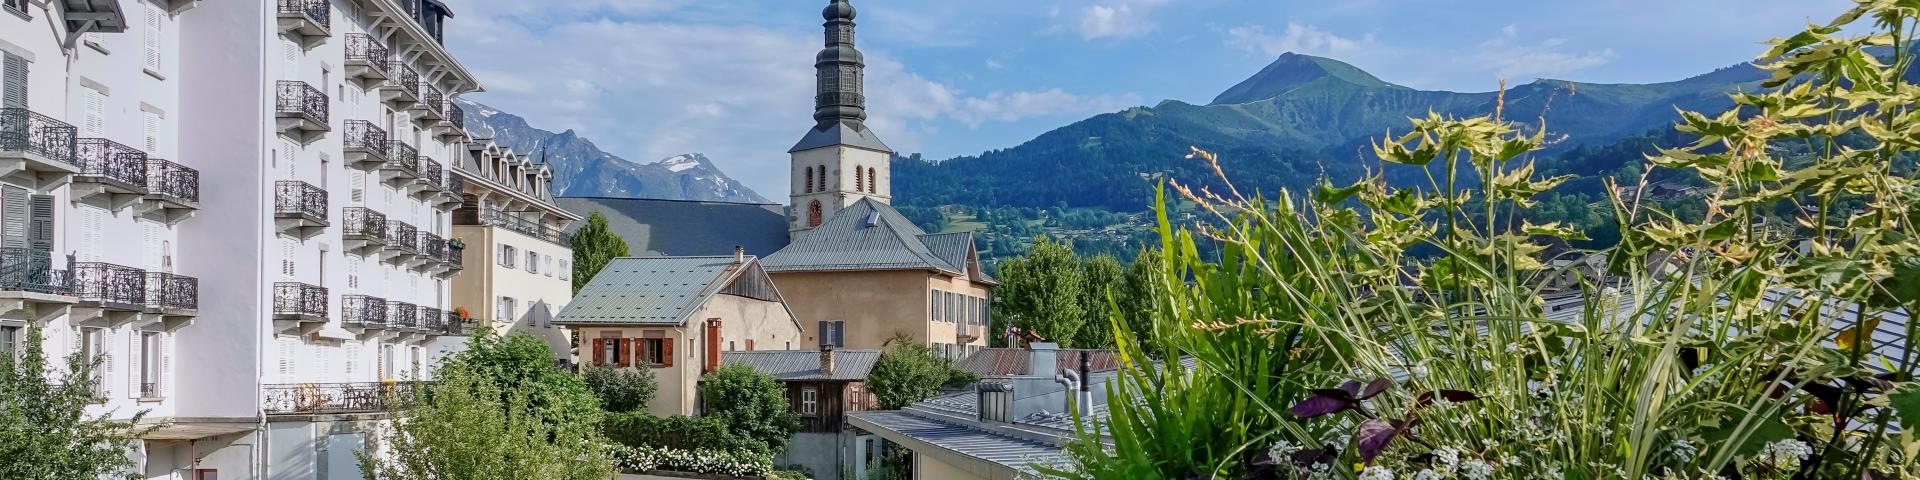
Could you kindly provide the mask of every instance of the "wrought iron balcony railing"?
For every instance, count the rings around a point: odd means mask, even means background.
[[[278,11],[282,14],[296,14],[301,15],[325,28],[330,28],[330,5],[329,0],[278,0]]]
[[[361,64],[384,71],[389,67],[389,49],[371,35],[360,33],[348,33],[347,37],[346,59],[348,63],[356,63]]]
[[[325,318],[328,314],[328,292],[326,288],[295,282],[280,282],[274,284],[274,313],[276,317]]]
[[[343,234],[346,238],[384,242],[389,223],[387,218],[383,213],[364,207],[348,207],[343,210]]]
[[[197,278],[162,272],[145,272],[146,302],[148,306],[165,310],[179,311],[184,310],[197,310]]]
[[[421,103],[427,111],[437,116],[445,114],[446,100],[444,94],[437,88],[432,86],[429,82],[423,81],[420,86],[421,98]]]
[[[300,219],[320,223],[326,223],[328,205],[327,194],[325,190],[302,181],[277,181],[275,187],[275,212],[277,217]]]
[[[441,164],[430,157],[423,155],[419,157],[417,173],[419,178],[425,184],[430,186],[436,190],[443,188],[443,168]]]
[[[396,329],[412,329],[417,325],[418,319],[418,307],[412,303],[393,301],[388,301],[389,311],[388,318],[390,327]]]
[[[463,131],[465,126],[464,110],[453,101],[446,102],[447,108],[446,117],[455,131]]]
[[[388,314],[388,302],[383,298],[365,295],[344,295],[342,299],[342,305],[343,323],[364,328],[377,327],[383,327],[387,324]]]
[[[363,153],[385,159],[387,155],[389,140],[389,133],[370,122],[363,120],[347,120],[344,125],[343,149],[350,153]]]
[[[416,326],[420,331],[437,335],[443,332],[446,315],[443,311],[437,308],[427,307],[422,306],[418,308],[419,320]]]
[[[81,262],[74,265],[75,293],[82,301],[99,303],[103,306],[116,307],[143,307],[146,303],[146,273],[143,269],[101,262]]]
[[[327,124],[329,119],[329,101],[327,95],[321,90],[301,81],[282,80],[277,82],[277,115],[284,118],[298,118],[321,125]]]
[[[269,415],[292,415],[366,413],[377,413],[404,406],[412,402],[419,386],[414,382],[368,382],[356,383],[269,384],[264,386],[264,412]]]
[[[387,162],[384,168],[399,173],[403,173],[410,177],[418,175],[419,154],[417,148],[400,141],[391,141]]]
[[[477,220],[477,224],[503,228],[560,245],[571,245],[571,235],[559,229],[548,226],[540,222],[519,217],[498,209],[485,209],[473,217],[462,220],[460,215],[456,215],[456,224],[465,224]]]
[[[462,318],[454,311],[446,311],[447,320],[443,324],[443,328],[442,333],[450,336],[466,336],[471,335],[473,323],[470,319]]]
[[[68,294],[73,292],[72,278],[69,271],[53,269],[52,252],[40,249],[21,247],[0,248],[0,290],[9,291],[20,291],[47,294]]]
[[[162,159],[149,159],[147,163],[148,189],[150,194],[159,195],[178,202],[196,204],[200,201],[199,172],[195,169]]]
[[[19,152],[38,155],[54,161],[69,163],[75,163],[77,132],[76,127],[24,108],[0,108],[0,151]]]
[[[148,184],[148,155],[143,151],[102,138],[83,138],[77,140],[77,156],[81,167],[80,180],[111,184],[125,189],[144,191]]]
[[[420,76],[414,69],[401,60],[394,59],[389,61],[387,71],[394,77],[387,84],[385,88],[396,91],[405,93],[409,96],[417,99],[421,85]]]
[[[401,251],[407,253],[414,253],[418,251],[417,244],[419,233],[415,226],[402,221],[388,220],[386,243],[388,249]]]
[[[427,232],[419,232],[418,237],[419,253],[437,261],[445,261],[446,255],[448,248],[445,239],[437,235]]]

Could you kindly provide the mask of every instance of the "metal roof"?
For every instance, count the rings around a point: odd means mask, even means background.
[[[830,219],[764,260],[762,264],[770,272],[896,270],[935,270],[958,276],[964,276],[963,271],[932,252],[922,240],[924,232],[890,206],[868,198],[863,198],[836,213]],[[877,222],[869,226],[868,218],[877,213]]]
[[[555,319],[554,324],[615,324],[682,325],[685,317],[726,284],[743,265],[751,265],[756,259],[749,255],[745,263],[736,265],[732,256],[705,256],[701,257],[632,257],[615,259],[607,264],[572,300]]]
[[[731,255],[734,245],[744,246],[748,254],[765,256],[786,247],[791,239],[783,206],[767,204],[625,198],[581,197],[564,197],[554,200],[561,208],[584,217],[596,211],[608,219],[608,229],[625,240],[634,255],[659,256]],[[574,222],[571,232],[586,222]]]
[[[959,362],[955,367],[985,377],[1028,375],[1032,352],[1021,348],[985,348],[975,352]],[[1114,350],[1072,349],[1058,349],[1055,354],[1057,364],[1054,371],[1061,369],[1078,369],[1081,353],[1090,354],[1089,365],[1090,372],[1104,372],[1118,369],[1119,365]],[[1053,370],[1046,373],[1051,376]]]
[[[834,351],[834,371],[829,375],[822,375],[819,367],[821,352],[816,350],[760,351],[732,351],[723,353],[723,361],[725,365],[743,364],[782,381],[831,380],[864,381],[880,355],[881,350],[861,349],[843,349]]]
[[[848,146],[892,154],[892,149],[883,142],[870,130],[863,125],[851,126],[839,121],[835,121],[823,129],[819,127],[810,128],[803,138],[788,153],[792,153],[832,146]]]
[[[848,413],[848,418],[858,427],[881,434],[890,441],[901,441],[923,444],[913,449],[918,454],[935,453],[923,447],[935,447],[943,453],[967,459],[989,462],[1014,473],[1037,473],[1028,465],[1037,464],[1059,464],[1067,458],[1065,451],[1057,446],[990,433],[961,425],[939,421],[915,415],[907,411],[865,411]],[[990,478],[1005,478],[1001,476],[981,475]]]

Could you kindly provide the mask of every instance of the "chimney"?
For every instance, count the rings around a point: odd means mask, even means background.
[[[820,348],[820,374],[828,376],[833,374],[835,366],[835,347],[831,344],[822,344]]]
[[[736,265],[744,263],[745,257],[744,247],[740,245],[736,245],[734,251],[734,259],[733,261]]]
[[[1030,362],[1027,375],[1032,376],[1051,378],[1058,367],[1057,362],[1058,344],[1049,342],[1033,342],[1028,345],[1030,356]]]

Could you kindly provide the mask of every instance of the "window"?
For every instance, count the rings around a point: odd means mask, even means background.
[[[496,320],[507,321],[514,321],[516,317],[516,300],[511,297],[503,297],[499,297],[496,314],[497,316]]]
[[[106,110],[107,94],[92,88],[83,88],[84,101],[81,131],[83,137],[104,137],[105,108]]]
[[[865,179],[864,168],[856,166],[854,169],[856,174],[856,182],[854,192],[860,192],[865,190]]]
[[[0,52],[0,108],[28,108],[28,63],[25,58],[10,53]],[[0,0],[7,2],[10,7],[14,1],[24,2],[26,0]]]
[[[513,246],[502,244],[501,246],[500,257],[498,261],[500,265],[510,269],[516,267],[517,257],[517,251]]]
[[[819,344],[823,346],[829,345],[837,347],[845,347],[844,335],[845,325],[845,321],[820,321],[818,324],[818,334]]]
[[[825,166],[818,166],[820,173],[816,180],[818,188],[815,190],[823,192],[827,190],[827,171]]]
[[[147,3],[144,17],[145,27],[143,31],[143,44],[144,50],[143,67],[157,73],[161,68],[161,29],[167,13],[156,5],[151,3]]]
[[[14,326],[0,326],[0,355],[4,355],[15,360],[19,359],[20,355],[21,346],[24,339],[20,336],[24,334],[24,327]]]
[[[871,167],[869,167],[867,171],[868,183],[868,193],[873,194],[877,194],[877,187],[878,183],[877,170]]]
[[[544,266],[543,267],[543,274],[549,277],[553,277],[555,272],[554,263],[554,257],[547,255],[543,255]]]
[[[807,386],[802,389],[800,397],[801,404],[800,409],[800,414],[810,416],[818,414],[818,394],[817,387],[811,386]]]
[[[823,209],[821,203],[817,200],[810,202],[808,209],[808,217],[807,224],[808,228],[818,227],[823,222]]]
[[[3,5],[7,9],[15,12],[21,15],[31,18],[29,10],[28,11],[29,0],[0,0],[0,5]]]
[[[563,280],[571,280],[571,265],[569,260],[563,259],[559,261],[559,268],[558,270],[559,278]]]
[[[139,361],[141,365],[139,373],[139,394],[141,398],[161,398],[162,364],[163,337],[161,333],[155,332],[141,332]]]
[[[93,393],[100,398],[106,398],[109,393],[105,379],[112,374],[112,356],[108,354],[106,349],[107,333],[105,329],[94,327],[82,327],[80,335],[80,350],[83,359],[105,358],[101,360],[102,368],[96,371],[93,379]]]
[[[805,168],[805,179],[803,185],[803,193],[812,193],[814,182],[814,169],[811,165]]]
[[[527,254],[526,270],[531,273],[539,273],[540,259],[540,254],[532,251],[528,251]]]
[[[736,342],[730,340],[727,347],[726,351],[735,351],[737,350],[736,346]]]
[[[606,338],[598,341],[601,345],[600,352],[601,365],[605,365],[609,364],[616,365],[620,364],[619,351],[619,343],[617,338]]]
[[[932,322],[940,322],[944,321],[942,316],[943,310],[943,303],[944,297],[941,291],[933,290],[930,293],[930,317]]]
[[[649,365],[662,366],[667,366],[666,340],[661,338],[644,338],[642,339],[636,339],[636,348],[640,363]]]

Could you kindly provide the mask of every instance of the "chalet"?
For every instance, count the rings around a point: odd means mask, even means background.
[[[731,351],[723,354],[725,365],[742,364],[773,377],[785,385],[791,409],[800,416],[801,426],[789,443],[787,448],[774,462],[779,465],[798,465],[811,471],[815,480],[837,480],[842,471],[850,471],[855,459],[850,457],[855,445],[872,437],[846,425],[846,414],[875,409],[876,400],[866,387],[866,377],[882,352],[878,350],[837,350],[829,344],[817,350],[777,351]]]
[[[738,249],[732,257],[670,257],[618,258],[607,264],[565,307],[553,323],[573,329],[580,342],[582,364],[653,370],[660,389],[647,410],[657,415],[693,415],[699,405],[696,386],[701,376],[720,367],[723,351],[766,349],[791,349],[800,343],[800,326],[756,258]]]

